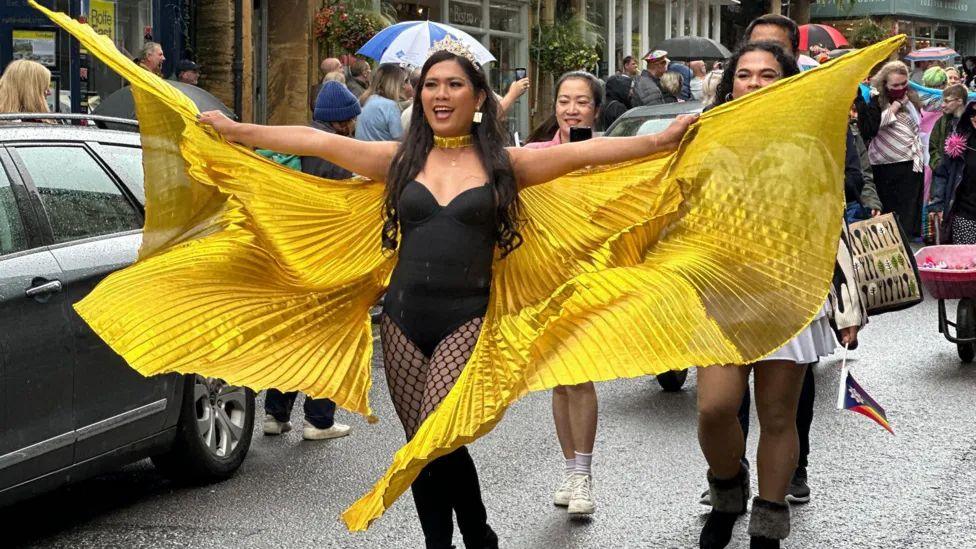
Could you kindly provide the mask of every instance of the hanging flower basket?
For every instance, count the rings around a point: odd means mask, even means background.
[[[314,31],[319,44],[327,49],[331,46],[337,46],[347,53],[354,53],[380,30],[389,24],[384,15],[370,10],[360,9],[348,1],[327,0],[324,6],[314,14]]]

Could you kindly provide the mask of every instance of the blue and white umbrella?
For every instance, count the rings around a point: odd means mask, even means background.
[[[420,67],[426,62],[429,50],[434,43],[449,35],[469,48],[481,65],[497,60],[479,41],[465,32],[445,24],[427,21],[411,21],[394,24],[382,30],[359,49],[357,53],[371,58],[383,63],[395,63]]]

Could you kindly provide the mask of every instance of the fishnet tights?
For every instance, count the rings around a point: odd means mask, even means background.
[[[384,315],[381,324],[381,338],[387,382],[394,407],[402,423],[408,440],[412,438],[421,424],[451,390],[469,358],[480,333],[483,319],[479,317],[473,318],[452,332],[439,342],[429,358],[407,337],[397,324]]]

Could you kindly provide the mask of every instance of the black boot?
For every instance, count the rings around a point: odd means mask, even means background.
[[[451,549],[453,536],[453,516],[451,504],[442,487],[445,483],[442,464],[440,458],[428,464],[421,472],[411,486],[414,499],[424,535],[426,549]]]
[[[444,477],[451,479],[448,491],[465,547],[469,549],[494,549],[498,547],[498,537],[487,524],[487,513],[481,496],[480,485],[475,465],[466,447],[462,447],[443,457],[448,472]]]
[[[738,517],[745,513],[750,495],[748,469],[740,468],[739,474],[730,479],[718,479],[712,476],[710,470],[707,476],[709,485],[709,491],[712,509],[700,534],[699,549],[721,549],[729,545],[734,524]]]
[[[772,502],[756,497],[753,501],[749,527],[749,533],[751,537],[750,549],[779,549],[780,541],[788,537],[790,530],[790,511],[789,504]]]

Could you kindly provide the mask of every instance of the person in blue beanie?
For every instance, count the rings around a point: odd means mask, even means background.
[[[321,131],[351,137],[355,130],[355,122],[361,111],[357,98],[341,83],[328,80],[321,88],[316,99],[311,126]],[[306,397],[304,404],[305,424],[302,435],[305,440],[321,440],[342,437],[349,434],[350,426],[333,421],[337,404],[327,398],[317,399]],[[283,393],[275,389],[268,389],[265,398],[265,417],[263,429],[265,435],[278,435],[292,430],[290,417],[298,392]],[[346,179],[352,177],[353,173],[318,157],[301,157],[301,172],[329,179]]]
[[[329,81],[322,86],[316,99],[311,126],[319,130],[347,137],[353,137],[355,133],[356,120],[362,111],[359,101],[348,89],[345,85],[335,81]],[[354,176],[351,172],[318,157],[301,157],[302,172],[324,178],[331,179],[344,179]]]

